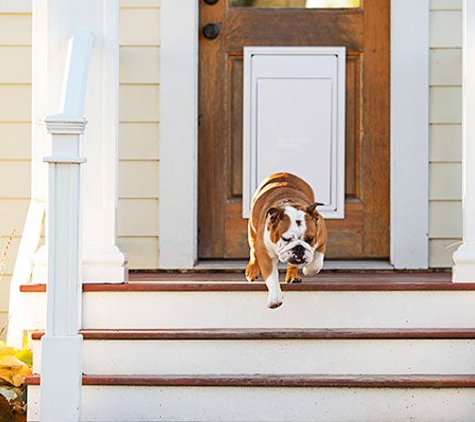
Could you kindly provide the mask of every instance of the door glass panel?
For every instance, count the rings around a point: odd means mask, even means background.
[[[233,7],[255,7],[262,8],[266,7],[273,8],[355,8],[360,7],[361,0],[230,0],[230,5]]]

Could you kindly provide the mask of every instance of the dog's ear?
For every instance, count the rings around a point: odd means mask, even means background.
[[[319,216],[319,214],[316,209],[319,205],[320,206],[325,204],[318,202],[316,202],[310,205],[306,208],[306,212],[312,216],[315,220],[318,220]]]
[[[279,220],[281,220],[283,215],[283,210],[280,208],[272,207],[267,211],[266,218],[269,217],[271,223],[274,224]]]

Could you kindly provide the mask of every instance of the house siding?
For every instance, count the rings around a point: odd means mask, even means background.
[[[462,237],[462,222],[461,185],[462,169],[461,165],[462,151],[462,87],[462,0],[431,0],[430,55],[430,103],[429,196],[429,265],[434,268],[451,266],[453,253]]]
[[[160,13],[159,0],[122,0],[120,14],[120,59],[119,124],[119,193],[118,216],[119,246],[126,255],[131,269],[156,269],[158,265],[158,225],[159,117],[160,113],[159,96],[160,70]]]
[[[30,167],[31,147],[30,143],[31,93],[31,12],[21,1],[13,8],[15,2],[1,7],[0,12],[0,166],[0,259],[5,260],[0,280],[0,332],[7,321],[9,290],[11,276],[28,207],[30,192]],[[5,257],[5,248],[14,230],[14,234],[9,252]]]

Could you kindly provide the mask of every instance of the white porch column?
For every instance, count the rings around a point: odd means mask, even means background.
[[[43,121],[46,116],[57,112],[60,102],[62,74],[66,57],[66,50],[69,37],[78,29],[88,30],[95,40],[91,58],[84,113],[89,121],[87,132],[84,137],[83,152],[88,161],[83,167],[84,204],[83,213],[83,248],[84,252],[83,271],[83,282],[124,282],[127,276],[124,256],[117,246],[118,148],[118,28],[119,0],[35,0],[33,12],[33,117],[32,192],[32,197],[43,199],[47,197],[45,190],[45,165],[41,163],[42,157],[49,154],[50,144]],[[34,259],[33,282],[45,282],[47,277],[46,270],[46,251],[42,247]]]
[[[462,160],[463,178],[462,198],[463,204],[463,243],[454,254],[453,282],[475,282],[475,0],[464,0],[463,7],[464,15],[463,71],[463,118],[462,122],[463,132],[463,156]]]

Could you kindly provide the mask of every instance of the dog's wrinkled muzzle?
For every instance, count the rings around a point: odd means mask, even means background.
[[[279,255],[279,260],[284,263],[289,263],[295,265],[304,265],[311,261],[313,256],[313,252],[300,243],[297,244],[289,248],[285,248]]]

